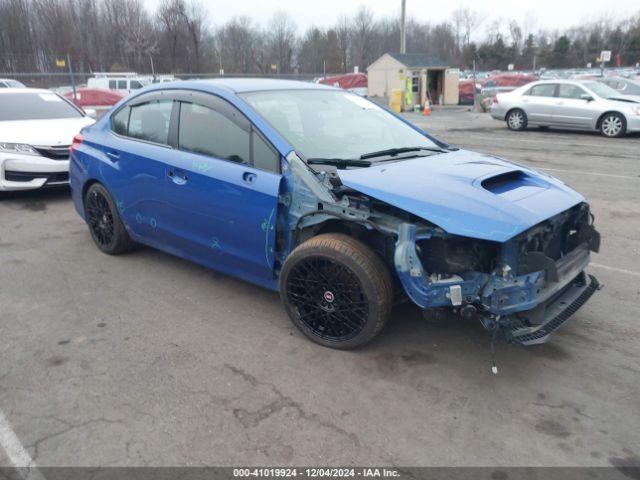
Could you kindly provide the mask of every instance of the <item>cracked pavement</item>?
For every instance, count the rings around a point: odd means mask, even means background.
[[[334,351],[311,344],[289,323],[276,294],[145,247],[120,258],[99,254],[64,189],[3,195],[0,203],[0,407],[33,460],[41,466],[156,465],[469,465],[564,465],[599,466],[640,464],[640,324],[640,277],[605,268],[590,268],[606,286],[547,345],[527,349],[499,344],[497,348],[498,376],[490,374],[489,337],[480,325],[442,316],[426,322],[412,307],[397,308],[389,325],[373,343],[355,352]],[[640,273],[640,136],[609,140],[590,134],[529,131],[515,134],[485,115],[437,110],[431,117],[409,116],[436,135],[463,147],[495,154],[546,170],[582,192],[592,204],[604,247],[594,263]],[[0,466],[9,464],[0,448]]]

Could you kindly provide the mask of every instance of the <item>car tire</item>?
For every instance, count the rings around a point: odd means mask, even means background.
[[[526,114],[523,110],[519,109],[514,109],[509,111],[506,117],[506,123],[509,129],[516,131],[520,131],[524,130],[527,126],[528,120]]]
[[[606,137],[612,138],[616,138],[625,135],[627,126],[626,123],[626,119],[621,114],[615,113],[607,113],[600,119],[599,129],[602,135]]]
[[[298,246],[285,261],[280,277],[280,293],[283,305],[292,322],[303,334],[316,343],[328,347],[339,349],[351,349],[364,345],[378,335],[386,323],[390,315],[393,297],[393,288],[389,271],[377,254],[363,243],[345,234],[331,233],[316,236]]]
[[[98,183],[94,183],[87,190],[84,200],[85,220],[89,228],[92,238],[99,249],[106,254],[115,255],[127,252],[133,249],[135,244],[130,237],[121,219],[116,205],[111,196],[104,186]]]

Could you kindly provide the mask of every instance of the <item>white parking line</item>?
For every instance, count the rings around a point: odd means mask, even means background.
[[[592,262],[589,265],[593,267],[598,268],[604,269],[624,274],[633,276],[640,277],[640,272],[637,272],[629,270],[613,267]]]
[[[22,445],[2,411],[0,411],[0,446],[4,450],[6,455],[13,466],[17,468],[30,468],[27,470],[19,471],[25,479],[36,480],[44,480],[44,476],[36,468],[36,464]]]

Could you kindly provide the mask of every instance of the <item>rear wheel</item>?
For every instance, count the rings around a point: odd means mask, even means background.
[[[369,247],[348,235],[331,233],[319,235],[298,246],[285,261],[280,278],[280,292],[283,304],[292,322],[311,340],[324,346],[341,349],[351,349],[369,342],[382,330],[390,314],[392,303],[392,284],[388,270],[381,260]]]
[[[123,253],[132,249],[135,245],[129,236],[121,220],[115,204],[111,196],[103,185],[96,183],[89,187],[86,193],[84,201],[85,217],[86,223],[88,224],[91,235],[95,243],[102,252],[113,255]]]
[[[527,125],[527,118],[526,114],[523,110],[519,109],[514,109],[509,112],[506,117],[506,122],[509,129],[516,131],[520,131],[525,129]]]
[[[623,136],[626,132],[626,123],[625,118],[621,115],[617,113],[608,113],[601,119],[600,124],[600,131],[604,136],[612,138],[619,137]]]

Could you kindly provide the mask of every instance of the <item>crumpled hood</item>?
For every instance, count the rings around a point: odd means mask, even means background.
[[[503,242],[539,223],[583,201],[583,197],[562,182],[547,175],[495,157],[463,150],[454,152],[394,162],[386,162],[371,167],[338,171],[343,184],[353,189],[418,216],[440,227],[451,234],[481,239]]]
[[[76,117],[78,118],[60,119],[32,120],[10,121],[0,121],[0,142],[21,143],[37,146],[46,146],[71,145],[74,136],[79,133],[82,128],[95,122],[90,117]]]

